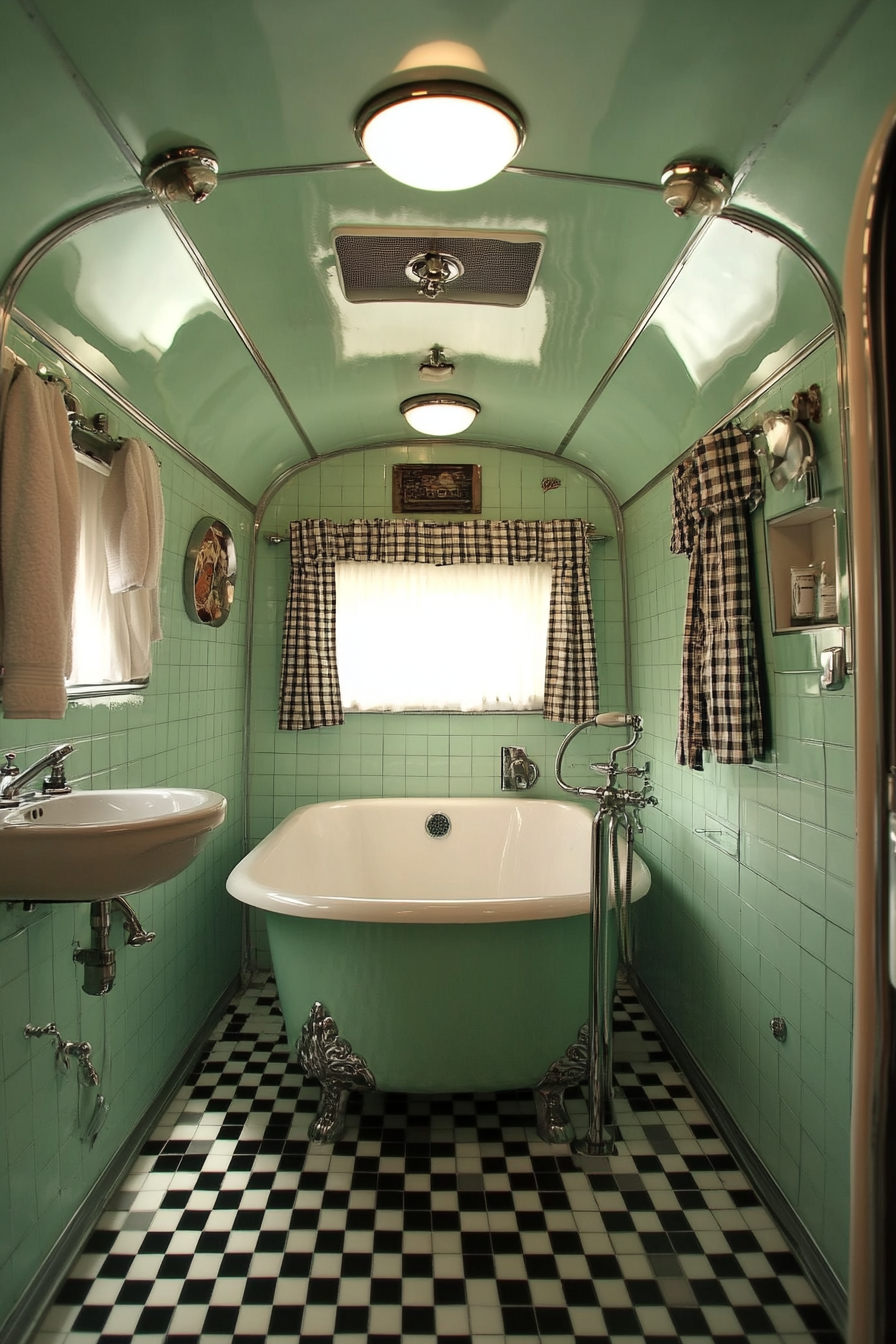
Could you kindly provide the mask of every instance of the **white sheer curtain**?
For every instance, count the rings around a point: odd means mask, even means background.
[[[342,700],[345,710],[539,710],[543,708],[547,631],[550,605],[551,567],[548,563],[447,565],[362,562],[337,562],[336,642]]]
[[[66,683],[70,687],[98,686],[107,683],[123,683],[148,677],[150,669],[146,659],[135,654],[134,627],[135,611],[131,593],[112,594],[109,587],[101,514],[101,500],[109,470],[80,456],[77,461],[81,495],[81,529],[73,612],[73,645],[72,672]]]

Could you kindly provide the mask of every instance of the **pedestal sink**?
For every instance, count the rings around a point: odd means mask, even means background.
[[[0,814],[0,899],[49,902],[101,901],[129,895],[178,875],[200,853],[212,831],[224,821],[227,799],[212,791],[188,788],[138,788],[76,792],[57,797],[36,797]]]

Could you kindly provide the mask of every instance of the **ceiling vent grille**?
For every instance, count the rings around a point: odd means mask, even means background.
[[[335,230],[333,237],[339,277],[344,294],[351,303],[428,301],[418,294],[418,283],[405,273],[410,262],[423,253],[444,253],[461,262],[463,272],[446,284],[434,302],[520,306],[527,301],[536,277],[544,246],[543,238],[527,233],[506,233],[478,234],[471,231],[446,231],[431,235],[413,230],[360,228]]]

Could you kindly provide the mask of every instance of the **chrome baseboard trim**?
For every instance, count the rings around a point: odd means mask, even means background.
[[[191,1071],[233,996],[241,988],[242,978],[236,975],[203,1022],[157,1097],[146,1110],[131,1133],[115,1154],[63,1231],[8,1317],[0,1325],[0,1336],[5,1344],[26,1344],[54,1299],[110,1197],[129,1170],[142,1147],[185,1079]]]
[[[809,1281],[840,1332],[846,1336],[848,1305],[846,1289],[801,1218],[739,1127],[708,1077],[642,981],[631,970],[630,975],[633,988],[663,1043],[682,1070],[710,1120],[790,1245]]]

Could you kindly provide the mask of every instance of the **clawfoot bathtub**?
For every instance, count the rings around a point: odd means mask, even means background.
[[[274,969],[288,1033],[297,1042],[302,1069],[322,1083],[321,1107],[309,1133],[314,1140],[331,1143],[341,1131],[348,1095],[354,1089],[438,1093],[534,1088],[539,1132],[547,1141],[566,1142],[573,1134],[563,1104],[564,1089],[586,1077],[586,1049],[578,1033],[588,1013],[591,810],[576,803],[510,798],[348,800],[296,809],[231,872],[227,885],[233,897],[265,911]],[[633,855],[632,897],[638,900],[650,888],[647,867]],[[615,909],[611,909],[611,940],[615,947]]]

